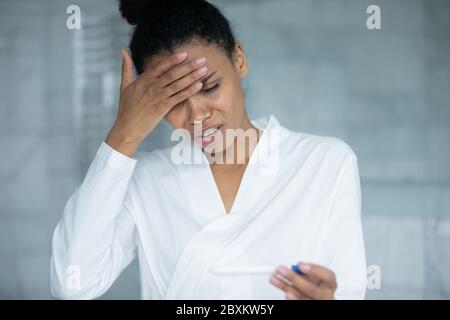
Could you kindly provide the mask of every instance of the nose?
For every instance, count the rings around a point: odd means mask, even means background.
[[[201,97],[196,97],[197,96],[192,96],[186,100],[188,112],[188,118],[189,124],[190,126],[194,126],[196,124],[202,123],[202,125],[212,116],[212,112],[202,100]]]

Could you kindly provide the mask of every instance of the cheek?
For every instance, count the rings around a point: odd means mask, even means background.
[[[218,88],[218,90],[208,95],[208,100],[210,101],[211,105],[215,105],[217,109],[228,110],[232,110],[238,101],[238,96],[234,87],[232,86],[222,86]]]
[[[221,109],[230,113],[233,113],[242,109],[243,105],[244,97],[241,90],[240,86],[229,86],[226,88],[222,88],[217,94],[214,98],[217,104]]]

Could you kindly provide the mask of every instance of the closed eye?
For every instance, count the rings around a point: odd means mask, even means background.
[[[206,93],[209,93],[215,90],[219,87],[219,83],[217,83],[217,84],[209,88],[207,88],[203,90],[202,91]]]

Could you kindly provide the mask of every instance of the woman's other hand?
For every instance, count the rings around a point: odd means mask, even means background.
[[[286,298],[290,300],[330,300],[334,299],[334,294],[336,290],[337,286],[335,275],[332,271],[324,267],[318,265],[305,263],[299,263],[298,267],[305,275],[300,275],[289,268],[282,266],[278,267],[275,273],[271,276],[270,281],[273,285],[282,290],[286,293]]]

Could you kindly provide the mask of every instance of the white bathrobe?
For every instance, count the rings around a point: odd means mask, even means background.
[[[141,292],[142,299],[284,299],[284,293],[269,282],[270,274],[218,274],[213,271],[218,268],[256,267],[285,265],[290,266],[301,261],[320,264],[335,272],[338,284],[335,299],[364,299],[367,277],[361,219],[361,197],[357,158],[351,148],[339,139],[296,132],[283,127],[274,116],[270,115],[251,122],[264,132],[252,154],[231,210],[227,214],[205,155],[201,164],[181,163],[176,158],[175,148],[188,145],[184,140],[170,148],[148,152],[136,152],[136,159],[125,156],[103,142],[94,158],[82,183],[67,202],[61,220],[55,230],[52,241],[51,276],[51,291],[57,298],[89,299],[99,297],[108,289],[123,270],[135,257],[139,258]]]

